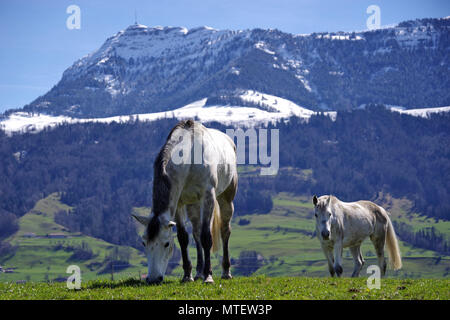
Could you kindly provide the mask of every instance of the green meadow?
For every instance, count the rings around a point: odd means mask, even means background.
[[[21,280],[30,281],[51,281],[69,276],[66,272],[68,265],[79,265],[84,279],[111,279],[110,273],[98,274],[107,265],[109,257],[115,250],[126,251],[129,256],[129,262],[131,266],[120,272],[115,273],[115,277],[120,278],[138,275],[139,271],[144,269],[141,264],[143,260],[142,255],[138,250],[127,246],[119,246],[111,244],[105,241],[68,230],[54,221],[54,216],[58,211],[71,209],[59,201],[59,195],[55,193],[44,199],[38,201],[34,208],[19,220],[19,231],[5,241],[10,242],[13,246],[17,246],[17,250],[14,255],[0,257],[0,265],[6,268],[14,268],[12,273],[0,273],[0,282]],[[86,260],[76,260],[72,259],[73,251],[69,248],[80,247],[83,243],[88,245],[94,256]],[[48,238],[47,234],[55,234],[64,235],[66,238]],[[29,238],[25,236],[33,232],[37,237]]]
[[[231,280],[223,280],[217,279],[214,284],[205,284],[200,281],[189,283],[181,283],[178,279],[172,278],[166,279],[161,285],[151,286],[135,279],[118,280],[114,281],[106,280],[97,280],[84,282],[79,290],[69,290],[64,283],[28,283],[24,284],[0,283],[0,299],[122,299],[181,299],[204,300],[216,299],[239,300],[250,299],[254,300],[299,299],[303,300],[322,299],[369,300],[396,300],[407,299],[446,300],[450,299],[448,279],[388,279],[382,280],[380,289],[369,289],[365,279],[338,278],[282,277],[252,276],[250,277],[238,277]]]
[[[62,281],[70,275],[65,272],[69,265],[78,265],[81,269],[83,283],[88,291],[76,293],[66,292],[62,295],[71,298],[86,297],[87,292],[95,294],[97,286],[102,283],[113,293],[116,286],[123,286],[127,283],[138,292],[155,292],[162,289],[147,289],[141,285],[140,278],[146,271],[146,260],[142,252],[131,247],[119,246],[88,236],[68,230],[55,222],[55,214],[61,210],[71,210],[59,201],[59,195],[55,193],[39,201],[32,210],[21,218],[19,231],[6,240],[18,248],[14,255],[0,257],[0,265],[6,268],[14,268],[12,273],[0,273],[0,281],[3,289],[18,281],[17,288],[30,286],[38,291],[47,288],[45,283],[39,284],[35,282],[51,282],[57,288],[64,288],[65,283],[57,284],[58,280]],[[334,288],[332,284],[325,285],[328,274],[326,263],[317,238],[314,235],[315,225],[312,205],[309,198],[281,193],[273,198],[274,206],[272,211],[268,214],[237,216],[233,219],[230,246],[232,262],[232,273],[238,278],[227,284],[219,280],[217,283],[227,286],[248,281],[252,283],[263,283],[267,280],[286,284],[286,276],[300,287],[315,282],[324,286],[330,290]],[[388,270],[387,280],[411,281],[418,286],[421,282],[430,284],[426,278],[442,279],[435,281],[437,285],[449,288],[450,257],[442,255],[434,251],[414,247],[405,242],[400,241],[404,267],[399,271]],[[406,223],[416,230],[433,226],[445,235],[449,235],[449,222],[426,218],[411,211],[407,200],[392,199],[390,211],[394,220]],[[260,264],[247,281],[242,276],[239,260],[241,251],[256,251],[261,258]],[[373,246],[367,239],[362,247],[366,263],[361,273],[361,279],[335,281],[355,281],[362,284],[368,276],[366,267],[376,263]],[[113,253],[118,251],[125,252],[129,265],[116,267],[113,276],[110,271],[102,273],[107,267]],[[164,287],[176,288],[182,292],[185,288],[177,283],[183,272],[180,262],[171,272]],[[83,243],[88,245],[94,255],[85,260],[74,260],[72,248],[81,246]],[[221,252],[213,253],[212,262],[214,275],[217,279],[221,271]],[[348,251],[344,249],[344,276],[350,276],[352,269],[352,260]],[[318,293],[309,296],[303,291],[297,294],[291,293],[287,297],[298,298],[311,297],[323,297]],[[192,240],[188,249],[195,269],[195,247]],[[66,238],[58,239],[49,238],[45,235],[53,233],[63,234]],[[138,214],[148,214],[150,208],[134,208]],[[214,289],[200,286],[198,298],[201,298],[200,291]],[[370,298],[375,293],[366,293],[363,289],[364,297]],[[25,234],[35,233],[35,238],[27,238]],[[401,287],[401,282],[393,282],[393,286]],[[7,291],[3,291],[2,298],[7,298]],[[350,297],[342,290],[342,297]],[[268,291],[263,297],[272,297]],[[139,232],[143,231],[136,221]],[[197,288],[198,284],[192,284],[192,288]],[[107,282],[114,276],[114,282]],[[272,298],[282,298],[281,294]],[[239,295],[229,297],[244,298]],[[389,294],[397,292],[392,289]],[[247,220],[245,225],[240,222]],[[217,298],[223,297],[218,293]]]

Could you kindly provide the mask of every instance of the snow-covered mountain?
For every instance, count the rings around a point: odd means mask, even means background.
[[[256,109],[255,114],[267,112],[279,115],[285,112],[274,109],[267,110],[247,93],[255,91],[287,101],[312,111],[349,109],[372,103],[381,103],[401,106],[406,108],[437,107],[450,105],[449,75],[450,61],[449,18],[437,19],[426,19],[404,22],[394,27],[371,31],[357,32],[314,33],[309,35],[294,35],[275,30],[217,30],[207,27],[191,29],[176,27],[148,27],[141,25],[133,25],[109,38],[99,49],[76,62],[64,72],[61,80],[46,94],[24,107],[24,111],[30,111],[74,118],[93,118],[172,111],[204,98],[210,114],[214,110],[225,112],[227,105],[235,117],[239,117],[237,106]]]

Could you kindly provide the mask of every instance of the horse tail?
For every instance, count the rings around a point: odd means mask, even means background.
[[[214,208],[212,220],[212,226],[211,230],[212,236],[212,251],[216,253],[219,249],[221,244],[221,224],[222,226],[221,220],[220,207],[216,199],[214,199]]]
[[[396,235],[391,221],[389,217],[387,215],[387,222],[388,222],[386,238],[387,248],[388,253],[389,257],[389,261],[390,267],[394,269],[395,270],[401,269],[402,268],[402,264],[400,252]]]

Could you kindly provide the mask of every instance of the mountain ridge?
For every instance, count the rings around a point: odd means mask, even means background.
[[[148,27],[141,25],[132,25],[107,39],[99,49],[77,61],[63,73],[62,79],[47,93],[24,107],[23,111],[28,111],[81,118],[113,116],[166,111],[175,109],[204,98],[225,99],[236,98],[236,92],[254,90],[289,100],[296,104],[315,111],[344,110],[353,109],[367,103],[381,103],[400,106],[407,108],[440,107],[450,104],[448,71],[449,67],[450,20],[446,18],[400,22],[397,27],[358,32],[313,33],[308,35],[294,35],[274,29],[228,30],[218,30],[208,27],[201,27],[188,30],[182,27]]]

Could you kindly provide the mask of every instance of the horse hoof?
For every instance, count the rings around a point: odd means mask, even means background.
[[[224,279],[232,279],[233,278],[231,274],[229,273],[225,274],[223,274],[221,278]]]
[[[214,283],[214,281],[211,275],[209,275],[204,281],[204,283]]]
[[[188,282],[192,282],[195,280],[190,276],[186,276],[182,278],[181,282],[184,283]]]
[[[343,272],[343,268],[339,265],[338,264],[335,268],[335,271],[338,277],[340,277]]]
[[[201,280],[202,280],[205,278],[201,275],[196,275],[194,279],[194,281]]]

